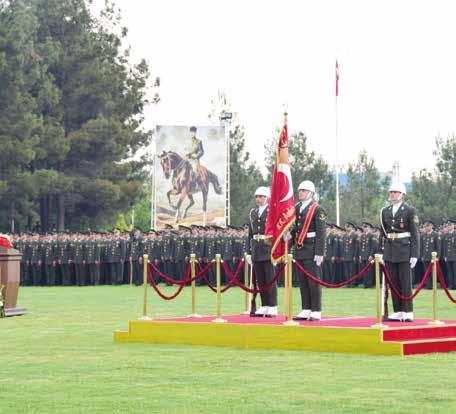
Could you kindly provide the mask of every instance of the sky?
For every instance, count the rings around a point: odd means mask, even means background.
[[[129,29],[127,41],[131,46],[133,62],[145,57],[149,64],[152,77],[159,76],[161,80],[159,104],[146,109],[146,126],[169,125],[208,124],[207,116],[219,90],[224,91],[231,101],[233,111],[239,113],[239,122],[245,127],[247,149],[260,167],[264,162],[263,144],[273,137],[275,129],[282,124],[284,103],[288,107],[290,131],[303,130],[308,137],[309,147],[325,158],[330,165],[336,165],[336,128],[335,61],[339,62],[339,97],[337,102],[339,149],[339,163],[345,168],[356,160],[357,154],[365,148],[382,172],[390,171],[395,160],[399,162],[402,181],[408,181],[412,173],[424,168],[433,169],[435,162],[433,154],[436,136],[449,137],[456,129],[456,65],[454,16],[456,11],[456,2],[433,0],[330,1],[280,0],[275,1],[237,0],[224,1],[214,0],[115,0],[122,11],[124,25]]]

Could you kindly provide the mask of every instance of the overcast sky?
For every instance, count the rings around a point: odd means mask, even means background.
[[[231,98],[234,111],[239,112],[240,121],[246,128],[248,149],[259,163],[264,163],[263,143],[271,137],[275,128],[282,123],[283,102],[288,102],[290,131],[303,130],[309,138],[310,148],[323,155],[330,164],[335,164],[335,59],[339,60],[340,84],[338,109],[341,164],[348,165],[364,147],[373,157],[382,171],[390,170],[394,161],[399,161],[403,180],[407,180],[412,172],[424,167],[431,168],[435,165],[432,153],[437,134],[446,137],[455,131],[456,110],[456,1],[429,1],[323,1],[284,0],[276,1],[233,0],[229,1],[115,0],[122,10],[134,59],[143,57],[148,60],[152,75],[161,77],[161,103],[146,112],[148,126],[155,124],[206,124],[211,102],[222,89]]]

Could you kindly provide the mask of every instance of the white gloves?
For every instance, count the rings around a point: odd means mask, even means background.
[[[413,257],[411,258],[410,259],[410,268],[412,269],[416,266],[417,260],[418,259]]]
[[[248,263],[251,267],[252,263],[251,255],[247,255],[246,258],[247,263]]]
[[[292,237],[290,232],[286,233],[288,234],[283,235],[283,241],[285,242],[289,242],[287,241],[291,240]]]
[[[323,256],[315,255],[314,258],[314,260],[317,266],[320,266],[323,261]]]

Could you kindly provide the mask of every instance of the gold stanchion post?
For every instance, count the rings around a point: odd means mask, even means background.
[[[288,266],[288,242],[286,242],[285,245],[284,258],[285,258],[284,279],[284,308],[284,315],[286,316],[288,313],[288,307],[289,309],[288,302],[289,291],[288,278],[288,270],[287,272]]]
[[[217,285],[216,302],[216,319],[212,320],[212,322],[217,323],[223,323],[227,322],[226,320],[221,317],[221,267],[221,256],[220,254],[216,254],[216,281]]]
[[[282,325],[291,326],[298,326],[299,322],[293,320],[293,307],[292,296],[293,292],[292,285],[292,254],[287,254],[286,258],[285,273],[285,278],[287,281],[287,291],[288,291],[286,307],[286,321]]]
[[[244,285],[248,288],[250,284],[249,279],[249,265],[247,259],[247,253],[244,253]],[[243,314],[250,314],[249,307],[249,292],[245,291],[244,292],[244,310]]]
[[[376,323],[370,327],[375,328],[385,328],[388,326],[384,324],[382,322],[382,293],[380,274],[380,270],[381,254],[375,254],[375,272],[376,294]]]
[[[147,279],[148,259],[148,255],[146,254],[144,255],[143,256],[143,294],[144,292],[143,301],[143,316],[139,319],[146,320],[151,320],[152,318],[147,315]]]
[[[191,285],[191,305],[192,309],[191,313],[188,317],[198,318],[202,316],[198,314],[196,312],[196,280],[194,280],[196,274],[195,267],[195,262],[196,258],[195,254],[191,254],[190,258],[191,268],[191,276],[192,280]]]
[[[433,308],[433,320],[427,323],[430,325],[444,325],[444,322],[438,320],[438,302],[437,279],[437,254],[436,252],[432,252],[432,280]]]

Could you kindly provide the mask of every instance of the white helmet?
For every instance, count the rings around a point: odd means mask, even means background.
[[[264,196],[268,198],[270,197],[270,191],[268,187],[261,186],[260,188],[259,186],[255,192],[255,196]]]
[[[389,192],[394,191],[399,192],[405,195],[406,194],[406,190],[405,186],[402,182],[396,181],[397,182],[392,182],[389,189]]]
[[[306,180],[307,181],[302,181],[299,185],[298,190],[307,190],[313,193],[315,193],[316,192],[314,183],[310,181]]]

